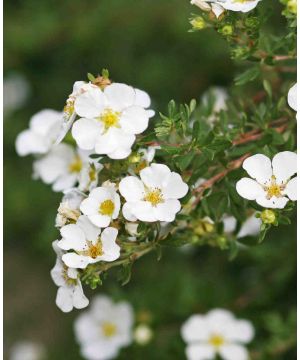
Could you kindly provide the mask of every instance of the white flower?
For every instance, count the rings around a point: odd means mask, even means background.
[[[10,352],[10,356],[9,359],[12,360],[44,360],[46,355],[45,347],[41,344],[30,341],[20,341],[13,345],[13,346]]]
[[[261,0],[227,0],[220,2],[222,5],[224,9],[234,11],[248,12],[254,9]]]
[[[221,1],[213,1],[195,0],[191,0],[191,4],[198,6],[201,10],[206,11],[212,11],[215,15],[217,18],[224,12],[224,8],[222,6],[223,2]]]
[[[204,315],[193,315],[184,323],[181,329],[181,334],[184,340],[188,345],[186,349],[186,355],[189,360],[209,360],[214,359],[217,354],[224,360],[248,360],[248,352],[244,345],[252,340],[254,336],[254,330],[252,325],[249,321],[243,320],[237,320],[231,312],[221,309],[215,309]]]
[[[226,110],[227,106],[226,102],[228,99],[228,94],[224,87],[218,86],[216,86],[211,88],[203,95],[202,100],[203,104],[206,105],[208,104],[209,96],[211,95],[214,99],[213,110],[212,108],[213,113],[218,113],[222,110]]]
[[[140,176],[141,180],[133,176],[129,176],[121,180],[119,187],[119,191],[126,200],[122,210],[125,218],[130,221],[136,221],[137,219],[148,222],[161,221],[171,222],[174,221],[176,213],[180,211],[181,205],[178,199],[182,198],[187,194],[188,190],[187,184],[183,182],[181,176],[175,172],[171,172],[169,168],[165,165],[159,164],[152,164],[152,165],[140,171]]]
[[[56,141],[56,145],[60,143],[63,139],[71,127],[77,115],[74,108],[74,104],[76,97],[85,92],[89,90],[95,88],[99,88],[95,85],[90,82],[87,83],[83,81],[76,81],[73,86],[73,90],[72,92],[67,99],[63,114],[64,114],[63,119],[60,130],[59,135]]]
[[[118,354],[121,348],[130,345],[132,341],[132,329],[134,318],[132,307],[126,302],[121,302],[114,304],[108,297],[99,295],[94,298],[88,311],[81,314],[76,320],[74,326],[76,338],[80,345],[82,356],[88,360],[107,360],[115,358]]]
[[[297,83],[290,88],[290,89],[288,93],[288,103],[291,108],[296,111],[297,111]]]
[[[62,238],[58,243],[59,247],[64,250],[73,250],[76,252],[68,252],[62,256],[62,260],[68,267],[84,269],[90,264],[102,261],[110,262],[116,260],[120,255],[120,248],[116,243],[118,231],[117,229],[110,227],[105,228],[102,233],[100,229],[92,224],[86,216],[80,216],[76,224],[69,224],[62,227],[60,231]]]
[[[17,153],[21,156],[25,156],[31,154],[44,154],[48,152],[56,140],[58,136],[63,119],[63,113],[54,110],[46,109],[35,114],[30,120],[29,129],[22,131],[18,136],[16,140],[16,149]]]
[[[54,250],[57,254],[57,258],[56,263],[54,267],[51,271],[51,276],[55,284],[59,287],[57,292],[56,301],[56,305],[64,312],[70,312],[73,308],[82,309],[89,305],[89,301],[84,294],[81,283],[78,277],[78,271],[74,268],[69,268],[63,263],[62,259],[63,253],[58,246],[58,241],[54,241],[52,245]]]
[[[80,150],[76,152],[72,146],[64,143],[61,143],[51,149],[49,153],[35,161],[33,165],[34,171],[34,176],[36,179],[40,178],[47,184],[53,184],[52,189],[57,192],[70,189],[75,186],[76,183],[79,183],[79,189],[83,191],[89,190],[95,186],[97,182],[97,175],[101,168],[100,164],[97,164],[90,159],[89,160],[88,154]],[[87,183],[87,176],[90,175],[90,181]]]
[[[260,218],[257,218],[254,213],[253,215],[249,216],[246,220],[242,225],[237,235],[237,238],[240,238],[248,236],[254,236],[258,235],[260,231],[260,227],[262,222]],[[232,216],[226,216],[226,214],[223,218],[224,230],[225,233],[231,233],[235,231],[237,223],[237,220]]]
[[[120,198],[113,186],[104,186],[95,188],[91,191],[87,199],[83,200],[80,206],[82,213],[86,215],[93,224],[99,227],[103,228],[108,226],[112,220],[117,218],[120,210]]]
[[[80,211],[80,205],[82,201],[85,197],[81,192],[76,189],[72,189],[74,190],[67,191],[63,197],[58,209],[58,212],[56,218],[55,226],[57,227],[61,227],[71,222],[76,222],[81,214]]]
[[[127,157],[131,152],[131,147],[135,140],[135,135],[143,132],[148,126],[149,117],[153,116],[153,111],[144,109],[150,106],[150,98],[146,93],[124,84],[115,83],[105,87],[104,92],[99,88],[90,90],[78,96],[75,101],[75,111],[81,118],[74,123],[72,130],[72,134],[79,147],[85,150],[92,150],[99,154],[105,154],[114,159],[122,159]]]
[[[30,91],[30,86],[26,78],[22,74],[18,73],[12,73],[5,77],[3,83],[3,106],[4,114],[6,114],[16,110],[22,107],[28,98]]]
[[[147,345],[151,340],[153,336],[153,332],[150,327],[144,324],[141,324],[137,326],[134,332],[134,339],[136,343],[142,346]]]
[[[236,188],[239,195],[249,200],[254,200],[260,205],[267,208],[284,208],[289,200],[296,201],[297,197],[297,177],[290,179],[297,171],[297,156],[295,153],[288,151],[284,151],[275,155],[272,161],[266,156],[261,154],[254,155],[246,159],[243,164],[243,167],[253,179],[247,178],[243,178],[236,183]]]

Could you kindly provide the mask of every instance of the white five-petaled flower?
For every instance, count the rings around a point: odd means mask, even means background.
[[[136,221],[137,219],[148,222],[161,221],[171,222],[174,221],[176,213],[180,211],[181,205],[178,199],[184,197],[188,191],[188,186],[183,181],[180,175],[171,171],[166,165],[158,164],[153,164],[140,171],[140,179],[133,176],[129,176],[121,180],[119,187],[119,191],[126,200],[122,210],[125,218],[130,221]]]
[[[218,18],[224,11],[224,9],[221,4],[223,3],[216,0],[216,1],[195,0],[191,0],[191,4],[194,5],[198,6],[201,10],[206,11],[212,11],[215,15]]]
[[[65,192],[65,193],[59,206],[56,218],[55,225],[57,227],[61,227],[69,223],[76,223],[80,215],[81,215],[80,210],[80,205],[82,201],[85,197],[81,192],[76,189],[72,189],[70,190]]]
[[[29,128],[23,131],[17,136],[16,143],[16,149],[17,153],[21,156],[25,156],[31,154],[44,154],[48,152],[57,139],[63,119],[63,114],[64,113],[49,109],[45,109],[37,113],[30,119]]]
[[[248,12],[254,9],[257,5],[260,0],[207,0],[209,1],[201,0],[191,0],[191,4],[198,6],[201,10],[206,11],[213,11],[217,18],[226,10],[246,12]]]
[[[92,190],[89,195],[87,199],[83,200],[80,206],[80,210],[86,215],[93,224],[99,227],[104,228],[108,226],[112,220],[117,218],[120,210],[120,198],[116,191],[115,187],[113,185],[107,186],[98,187]]]
[[[73,308],[82,309],[89,305],[89,301],[84,294],[81,283],[78,277],[78,271],[74,268],[70,268],[65,265],[62,260],[62,257],[64,254],[58,246],[58,241],[54,241],[52,245],[54,250],[57,254],[57,258],[56,263],[54,267],[51,271],[51,276],[55,284],[59,287],[57,292],[56,301],[56,305],[64,312],[70,312]]]
[[[73,123],[72,134],[78,145],[81,149],[94,151],[98,154],[105,154],[114,159],[122,159],[127,157],[131,152],[131,147],[135,140],[135,135],[142,133],[148,126],[149,118],[154,115],[153,110],[146,110],[150,105],[150,97],[145,92],[124,84],[114,83],[105,87],[103,91],[99,88],[89,90],[78,96],[77,97],[74,104],[76,113],[82,118]]]
[[[94,298],[88,311],[81,314],[76,320],[74,326],[76,338],[80,345],[82,356],[88,360],[107,360],[115,358],[118,354],[121,348],[130,345],[132,341],[132,329],[134,318],[132,307],[126,302],[121,302],[114,304],[108,297],[99,295]]]
[[[186,354],[188,360],[213,360],[217,354],[224,360],[248,360],[248,352],[244,345],[252,340],[254,336],[254,330],[252,325],[249,321],[243,320],[237,320],[231,312],[221,309],[215,309],[204,315],[192,315],[183,325],[181,329],[181,333],[184,340],[187,343]]]
[[[288,93],[288,103],[291,108],[296,111],[297,111],[297,83],[290,88],[290,89]]]
[[[98,87],[90,82],[76,81],[73,86],[73,89],[66,102],[66,104],[64,108],[63,116],[63,120],[58,137],[55,144],[59,144],[63,139],[71,127],[76,117],[76,113],[75,111],[74,104],[76,97],[85,92],[91,89],[94,89]]]
[[[58,192],[70,189],[75,186],[76,183],[79,183],[79,189],[83,191],[93,188],[96,184],[98,171],[101,169],[101,165],[96,163],[89,159],[88,154],[81,150],[80,149],[76,152],[73,147],[65,143],[61,143],[51,149],[49,153],[36,160],[33,165],[34,171],[34,176],[36,179],[40,178],[47,184],[53,184],[52,186],[53,190]],[[87,177],[90,173],[90,181],[87,181]]]
[[[45,360],[46,358],[46,350],[43,344],[38,343],[26,340],[15,343],[11,349],[10,354],[9,360]]]
[[[266,156],[261,154],[254,155],[246,159],[243,164],[243,167],[253,179],[247,178],[243,178],[236,183],[236,188],[239,195],[249,200],[254,200],[260,205],[266,208],[284,208],[289,200],[296,201],[297,199],[297,177],[291,178],[297,171],[297,156],[295,152],[285,151],[275,155],[272,161]]]
[[[104,229],[102,233],[100,229],[91,223],[89,219],[85,216],[80,216],[76,224],[69,224],[62,227],[60,231],[62,238],[58,243],[59,247],[64,250],[74,250],[74,252],[69,252],[63,255],[62,258],[63,262],[69,267],[74,268],[79,268],[83,269],[87,267],[87,265],[101,261],[111,262],[120,257],[120,247],[116,244],[116,240],[118,232],[117,228],[108,227]]]
[[[234,11],[248,12],[254,9],[261,0],[224,0],[223,2],[219,1],[222,5],[224,9]]]

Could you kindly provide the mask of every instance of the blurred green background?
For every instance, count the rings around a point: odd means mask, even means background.
[[[5,0],[4,71],[6,80],[19,74],[25,79],[30,90],[26,101],[16,109],[5,110],[4,127],[5,241],[4,245],[5,297],[4,319],[5,335],[5,359],[9,359],[10,347],[19,340],[30,340],[42,343],[47,349],[48,359],[81,360],[71,324],[79,311],[64,315],[55,305],[56,287],[51,281],[49,272],[56,260],[50,243],[59,235],[53,224],[61,195],[53,193],[50,188],[38,181],[32,180],[32,157],[20,158],[15,154],[14,143],[17,134],[27,126],[30,116],[43,108],[61,109],[75,81],[85,79],[87,72],[97,73],[103,68],[108,68],[113,80],[130,84],[150,92],[155,110],[164,111],[170,98],[180,102],[200,97],[207,88],[214,85],[229,86],[237,70],[230,59],[226,42],[209,29],[199,33],[188,33],[190,12],[197,13],[197,8],[191,6],[188,0],[91,0],[87,1],[71,0]],[[294,328],[296,250],[295,225],[274,230],[261,246],[242,252],[235,261],[229,262],[227,253],[211,248],[200,248],[194,251],[183,252],[176,249],[165,249],[161,260],[157,263],[153,253],[135,264],[131,282],[124,287],[120,286],[113,275],[106,280],[102,290],[116,299],[127,299],[134,307],[138,318],[148,312],[149,322],[155,333],[153,341],[146,347],[132,346],[121,352],[120,359],[184,359],[184,346],[179,331],[181,324],[194,312],[205,312],[214,307],[225,307],[235,312],[237,316],[252,320],[258,332],[250,350],[259,352],[262,347],[274,347],[291,338]],[[287,353],[266,357],[277,359],[295,359],[295,351],[292,347]],[[278,31],[278,23],[274,23],[274,31]],[[86,290],[89,297],[93,293]]]

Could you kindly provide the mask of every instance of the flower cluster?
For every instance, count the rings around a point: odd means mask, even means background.
[[[181,207],[180,200],[188,193],[188,187],[179,174],[172,171],[165,165],[152,163],[157,146],[141,147],[135,150],[133,155],[129,158],[137,135],[142,133],[148,127],[149,119],[154,115],[154,111],[148,109],[151,103],[149,95],[143,91],[124,84],[112,83],[104,72],[104,76],[99,76],[88,83],[81,81],[75,82],[72,93],[68,97],[64,111],[44,110],[32,117],[29,128],[18,135],[16,142],[16,151],[22,156],[32,154],[36,157],[33,165],[34,177],[42,179],[46,184],[51,184],[53,191],[65,193],[59,206],[55,224],[60,232],[60,239],[52,243],[57,257],[56,263],[51,272],[52,279],[58,287],[56,303],[63,312],[68,312],[75,308],[80,309],[88,306],[89,301],[84,295],[81,282],[83,278],[92,286],[98,275],[94,264],[103,265],[114,262],[121,257],[130,259],[119,233],[127,233],[134,228],[137,235],[138,221],[146,223],[173,222]],[[125,166],[110,179],[109,169],[121,165],[116,159],[123,159]],[[61,142],[70,129],[72,136],[71,142]]]

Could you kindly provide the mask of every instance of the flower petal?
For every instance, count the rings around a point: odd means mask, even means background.
[[[98,117],[101,113],[104,107],[105,98],[103,92],[98,88],[91,88],[87,91],[77,96],[74,105],[76,113],[81,117],[88,118],[94,118]]]
[[[93,150],[97,141],[98,137],[100,137],[102,132],[103,126],[101,123],[91,119],[82,118],[76,121],[73,125],[72,130],[72,134],[77,144],[81,149],[86,150]]]
[[[176,212],[177,214],[180,210],[181,206],[179,201],[175,199],[169,199],[171,200],[167,200],[163,203],[158,204],[153,210],[157,220],[162,221],[171,222],[175,220]]]
[[[283,209],[289,200],[287,197],[282,197],[278,198],[273,196],[271,199],[268,199],[264,196],[256,198],[256,202],[261,206],[267,208],[276,208]]]
[[[120,119],[120,123],[122,130],[123,130],[127,133],[132,134],[139,134],[146,130],[148,126],[149,118],[145,109],[139,106],[132,106],[127,108],[122,112],[122,114]]]
[[[80,227],[84,233],[85,235],[85,239],[86,239],[93,242],[98,238],[101,232],[101,230],[96,226],[92,224],[92,223],[87,216],[80,216],[78,220],[76,225]]]
[[[247,236],[255,236],[259,234],[260,230],[261,223],[261,219],[255,217],[255,215],[252,215],[243,223],[239,232],[237,235],[237,238],[241,238]]]
[[[72,173],[73,174],[68,174],[60,176],[54,183],[52,187],[53,191],[58,192],[59,192],[71,189],[73,188],[77,181],[77,175]]]
[[[212,10],[216,17],[218,19],[220,15],[224,12],[224,8],[220,5],[216,3],[212,3],[211,6]]]
[[[292,178],[287,184],[285,189],[284,192],[290,199],[290,200],[295,201],[297,200],[297,177]]]
[[[93,214],[97,214],[99,209],[99,206],[100,204],[98,200],[90,196],[88,198],[84,199],[80,205],[80,209],[82,212],[84,214],[88,216],[92,215]]]
[[[123,159],[127,158],[131,153],[131,148],[119,148],[107,154],[111,159],[117,159],[115,160]]]
[[[122,196],[128,201],[138,201],[142,199],[144,195],[144,186],[141,180],[140,180],[136,177],[132,176],[128,176],[128,177],[122,179],[119,185],[119,190]]]
[[[108,107],[110,107],[114,110],[119,111],[133,105],[135,101],[135,92],[133,88],[132,87],[125,84],[117,83],[113,83],[105,88],[104,91],[108,104]]]
[[[187,184],[183,182],[182,178],[181,177],[178,173],[173,172],[172,171],[170,175],[167,179],[166,183],[163,184],[163,194],[165,198],[170,199],[178,199],[183,197],[187,194],[188,190],[189,189]]]
[[[256,154],[246,159],[243,164],[243,167],[251,177],[261,184],[265,184],[269,182],[271,178],[272,174],[271,160],[266,156],[262,154]]]
[[[249,178],[243,178],[237,182],[236,187],[238,194],[246,199],[250,200],[254,200],[258,198],[259,197],[265,197],[265,193],[261,185],[256,182],[256,181]]]
[[[59,247],[64,250],[68,250],[73,249],[78,251],[83,250],[86,248],[86,240],[85,235],[81,228],[76,224],[70,224],[63,226],[60,230],[60,231],[62,238],[63,239],[58,242]]]
[[[166,165],[160,164],[152,164],[148,167],[147,167],[140,171],[140,176],[143,182],[147,187],[154,188],[161,188],[167,184],[171,175],[171,171],[170,170]]]
[[[35,133],[32,130],[28,129],[30,130],[25,130],[20,133],[17,137],[16,142],[16,150],[19,156],[25,156],[31,154],[41,154],[46,153],[49,149],[50,145],[48,141],[43,137]]]
[[[284,183],[292,176],[297,172],[297,154],[293,152],[288,151],[284,151],[279,153],[275,155],[272,161],[273,173],[276,178],[276,182],[279,183]]]
[[[234,0],[226,0],[223,2],[222,0],[221,4],[224,8],[228,10],[235,11],[248,12],[255,8],[260,0],[243,1],[243,2],[238,1]]]
[[[90,214],[89,217],[90,221],[95,225],[101,228],[105,228],[106,227],[110,224],[111,220],[111,217],[107,215],[95,214]]]
[[[138,219],[142,221],[149,222],[153,222],[158,220],[156,216],[155,215],[154,208],[149,202],[145,201],[138,201],[133,204],[131,209],[134,216]]]
[[[57,293],[56,300],[56,304],[62,311],[66,313],[72,311],[73,307],[73,289],[68,287],[59,287]]]
[[[82,287],[80,282],[75,286],[73,294],[73,304],[75,308],[80,309],[87,307],[89,305],[89,301],[87,297],[84,295]]]
[[[98,137],[95,146],[95,150],[97,154],[109,154],[114,152],[118,150],[126,150],[130,149],[135,140],[135,136],[131,134],[126,133],[120,129],[114,128],[110,128],[107,132],[102,135]]]
[[[115,243],[118,234],[118,230],[114,228],[110,227],[109,227],[105,229],[104,229],[101,235],[102,248],[104,253],[105,254],[98,258],[101,259],[105,261],[113,261],[120,257],[120,247]]]
[[[149,97],[148,93],[142,90],[135,88],[135,100],[134,105],[144,107],[142,108],[147,108],[150,106],[151,102],[150,95]]]
[[[247,360],[249,359],[248,354],[248,350],[247,352],[246,348],[241,345],[235,344],[228,344],[220,347],[219,352],[223,359],[226,360]]]
[[[213,347],[211,345],[205,344],[192,344],[187,346],[186,351],[186,355],[188,360],[210,360],[214,359],[215,355],[215,351]]]
[[[194,342],[207,341],[209,337],[209,334],[207,330],[207,322],[205,316],[200,315],[196,314],[198,315],[193,315],[185,322],[181,328],[181,335],[185,342],[189,343]]]
[[[251,341],[253,339],[254,335],[254,328],[250,321],[244,320],[236,320],[230,322],[226,330],[226,338],[233,342],[243,343],[247,343]]]
[[[134,203],[128,202],[126,202],[123,206],[122,210],[123,216],[124,216],[126,220],[131,221],[136,221],[137,219],[137,218],[133,213],[132,209],[134,208]]]
[[[291,108],[296,111],[297,111],[297,83],[290,88],[290,89],[288,93],[288,103]]]
[[[62,259],[64,262],[68,267],[84,269],[89,263],[89,259],[88,257],[76,254],[76,253],[71,252],[63,255]]]

